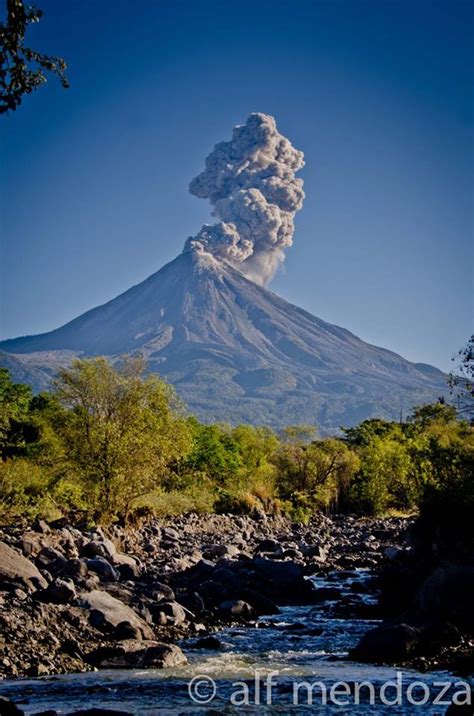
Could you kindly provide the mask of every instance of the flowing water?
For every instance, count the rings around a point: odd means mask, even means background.
[[[442,715],[455,694],[459,704],[466,701],[466,687],[459,685],[461,680],[445,672],[420,674],[411,670],[400,671],[395,668],[350,662],[344,658],[363,633],[376,624],[374,620],[343,618],[330,601],[317,606],[281,608],[281,614],[261,618],[255,627],[229,628],[217,634],[224,647],[223,651],[192,650],[192,641],[181,644],[188,657],[189,665],[161,670],[105,671],[2,682],[0,693],[12,699],[29,715],[52,708],[62,714],[75,710],[94,707],[121,710],[140,715],[247,714],[398,714],[406,716],[416,713]],[[318,577],[317,586],[336,586],[344,594],[352,594],[351,582],[368,583],[370,573],[359,570],[343,579],[331,574],[327,582]],[[364,603],[374,602],[374,594],[363,594]],[[446,689],[450,687],[439,703],[441,690]]]

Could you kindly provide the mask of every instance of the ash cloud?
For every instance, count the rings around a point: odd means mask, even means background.
[[[274,117],[261,113],[252,113],[245,124],[234,128],[231,141],[217,143],[207,158],[205,170],[190,182],[189,192],[197,197],[209,199],[213,207],[213,214],[221,221],[212,225],[204,225],[197,235],[188,239],[185,249],[203,253],[209,253],[234,265],[248,277],[258,283],[265,284],[272,278],[279,265],[284,261],[284,250],[293,244],[294,215],[302,206],[304,198],[303,181],[294,174],[304,166],[304,154],[293,147],[288,139],[278,132]]]

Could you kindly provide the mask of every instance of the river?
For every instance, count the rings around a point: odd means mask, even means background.
[[[372,714],[410,715],[420,713],[439,716],[444,713],[454,693],[465,699],[465,687],[458,686],[461,680],[445,672],[419,674],[412,670],[351,662],[345,657],[364,632],[376,624],[375,620],[340,617],[333,602],[328,601],[316,606],[283,607],[280,614],[261,618],[254,627],[229,628],[216,634],[224,648],[220,651],[193,649],[192,641],[183,641],[181,645],[190,662],[185,666],[160,670],[101,671],[41,678],[4,681],[0,687],[1,694],[10,698],[28,714],[51,710],[61,714],[92,707],[118,710],[142,716],[212,714]],[[336,586],[345,596],[354,595],[352,584],[370,585],[372,576],[369,571],[355,570],[342,578],[337,572],[324,579],[318,576],[316,586]],[[360,594],[365,603],[375,602],[376,596],[373,592]],[[435,702],[444,687],[448,682],[452,685],[439,704]]]

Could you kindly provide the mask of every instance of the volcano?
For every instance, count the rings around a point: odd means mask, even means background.
[[[335,432],[340,425],[349,426],[369,417],[396,419],[416,405],[435,400],[446,391],[445,375],[435,367],[407,361],[393,352],[366,343],[345,329],[328,323],[295,306],[247,278],[236,268],[210,254],[187,250],[142,282],[105,304],[87,312],[63,326],[48,333],[0,342],[0,362],[11,371],[15,379],[31,383],[36,390],[45,388],[59,366],[68,364],[73,358],[103,355],[114,361],[125,354],[141,353],[147,359],[149,371],[158,373],[173,384],[190,411],[205,421],[245,422],[276,427],[305,423],[316,424],[323,433]]]

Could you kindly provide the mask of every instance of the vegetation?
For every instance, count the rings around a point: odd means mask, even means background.
[[[28,25],[39,22],[43,14],[41,10],[24,4],[23,0],[6,0],[7,17],[5,23],[0,23],[0,114],[16,110],[21,103],[24,95],[30,93],[47,81],[44,71],[50,72],[57,75],[63,88],[68,88],[68,82],[65,73],[67,67],[65,62],[62,58],[46,55],[26,47],[24,43]]]
[[[267,428],[250,426],[206,425],[186,415],[170,386],[155,376],[146,374],[142,358],[129,358],[113,366],[104,358],[75,361],[69,368],[61,370],[50,392],[34,396],[27,386],[14,383],[6,370],[0,370],[0,516],[3,521],[35,516],[56,517],[74,512],[91,521],[127,520],[152,513],[160,515],[196,511],[287,513],[292,519],[304,521],[316,510],[378,515],[391,511],[420,511],[432,531],[450,505],[461,514],[474,508],[474,428],[451,406],[440,403],[418,407],[405,423],[371,419],[343,431],[340,437],[318,438],[313,427],[292,425],[278,434]],[[466,536],[448,521],[458,542]]]

